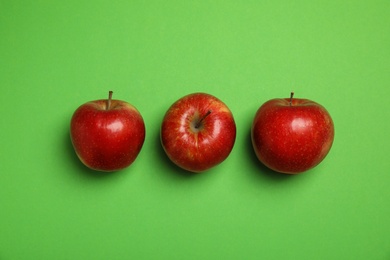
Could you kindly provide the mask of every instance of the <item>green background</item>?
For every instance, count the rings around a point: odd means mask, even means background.
[[[0,173],[0,260],[25,259],[390,259],[390,121],[390,4],[389,0],[377,1],[85,1],[12,1],[0,0],[0,102],[1,120]],[[272,98],[287,97],[293,89],[297,98],[308,98],[324,105],[333,117],[336,133],[334,144],[328,156],[318,167],[298,176],[287,176],[266,170],[254,156],[249,134],[253,117],[260,104]],[[188,174],[172,164],[162,150],[159,139],[159,129],[164,113],[172,103],[184,95],[201,91],[215,95],[227,104],[233,112],[238,127],[235,148],[225,162],[209,171],[198,175]],[[114,90],[114,98],[128,101],[137,107],[144,117],[147,130],[145,144],[135,163],[125,170],[111,174],[100,174],[89,170],[81,164],[75,155],[69,137],[69,121],[75,109],[87,101],[106,98],[109,90]]]

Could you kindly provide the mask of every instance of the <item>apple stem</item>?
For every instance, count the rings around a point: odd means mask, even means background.
[[[292,106],[292,102],[294,94],[294,92],[291,92],[290,94],[290,98],[289,105]]]
[[[195,128],[199,128],[200,127],[202,122],[205,118],[211,114],[211,110],[208,110],[206,114],[201,117],[195,125]]]
[[[111,105],[111,102],[113,91],[109,91],[109,94],[107,102],[107,106],[106,110],[109,110]]]

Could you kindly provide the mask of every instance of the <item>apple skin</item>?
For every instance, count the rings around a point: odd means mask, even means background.
[[[259,108],[256,114],[252,125],[251,134],[252,142],[256,156],[264,165],[273,170],[281,173],[292,174],[296,174],[304,172],[316,166],[325,158],[332,146],[334,138],[334,125],[331,116],[324,107],[313,101],[306,99],[300,99],[292,98],[293,92],[290,98],[280,99],[273,99],[266,102]]]
[[[71,139],[75,152],[84,165],[94,170],[108,172],[120,170],[125,168],[132,164],[138,155],[143,145],[145,137],[145,126],[142,116],[136,108],[127,102],[119,100],[111,100],[110,96],[110,105],[107,100],[97,100],[88,102],[80,106],[74,113],[71,119],[70,130]]]
[[[183,97],[174,103],[167,111],[163,119],[160,135],[163,148],[170,160],[180,167],[191,172],[203,172],[223,162],[229,155],[234,145],[236,136],[236,125],[232,113],[226,105],[219,99],[209,94],[203,93],[194,93]]]

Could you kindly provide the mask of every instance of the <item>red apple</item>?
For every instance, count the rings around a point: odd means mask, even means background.
[[[291,97],[283,99],[273,99],[266,102],[258,109],[253,122],[251,132],[252,143],[256,154],[259,160],[266,166],[275,171],[288,174],[295,174],[304,172],[318,165],[326,156],[331,148],[334,138],[334,125],[331,116],[323,106],[311,100],[293,98],[293,93],[291,93]]]
[[[128,167],[137,157],[143,145],[145,137],[145,126],[142,116],[136,108],[127,102],[119,100],[112,100],[112,91],[110,91],[108,100],[99,100],[88,102],[80,106],[74,113],[71,120],[70,129],[71,140],[76,153],[81,161],[88,167],[94,170],[101,171],[116,171]]]
[[[183,97],[177,101],[168,109],[163,120],[161,128],[161,140],[163,148],[170,159],[178,166],[186,170],[193,172],[201,172],[217,165],[226,159],[234,146],[236,134],[236,125],[232,114],[228,107],[219,99],[209,94],[203,93],[195,93]]]

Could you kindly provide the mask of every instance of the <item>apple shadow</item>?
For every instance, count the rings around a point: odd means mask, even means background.
[[[179,176],[187,178],[195,178],[193,177],[203,174],[201,173],[194,173],[181,168],[172,162],[167,155],[161,143],[160,132],[161,131],[157,131],[157,135],[156,133],[155,138],[154,145],[155,143],[155,149],[157,152],[158,157],[160,160],[162,165],[164,165],[164,168],[168,170],[169,172],[174,174],[175,176]]]
[[[245,151],[247,154],[246,158],[250,158],[249,159],[254,166],[254,168],[256,168],[260,170],[257,172],[252,172],[253,174],[258,176],[259,177],[265,178],[272,181],[283,181],[291,179],[299,175],[288,174],[284,174],[279,172],[277,172],[269,168],[259,161],[259,160],[256,155],[252,144],[251,133],[251,127],[248,127],[249,130],[246,137],[246,151]]]
[[[104,172],[93,170],[84,165],[80,160],[77,155],[74,149],[70,138],[70,134],[69,131],[66,131],[66,135],[64,137],[64,145],[66,154],[72,164],[72,168],[76,170],[73,171],[74,174],[80,174],[80,173],[84,176],[95,179],[106,178],[113,175],[117,175],[119,173],[123,171],[124,170],[122,170],[115,172]]]

